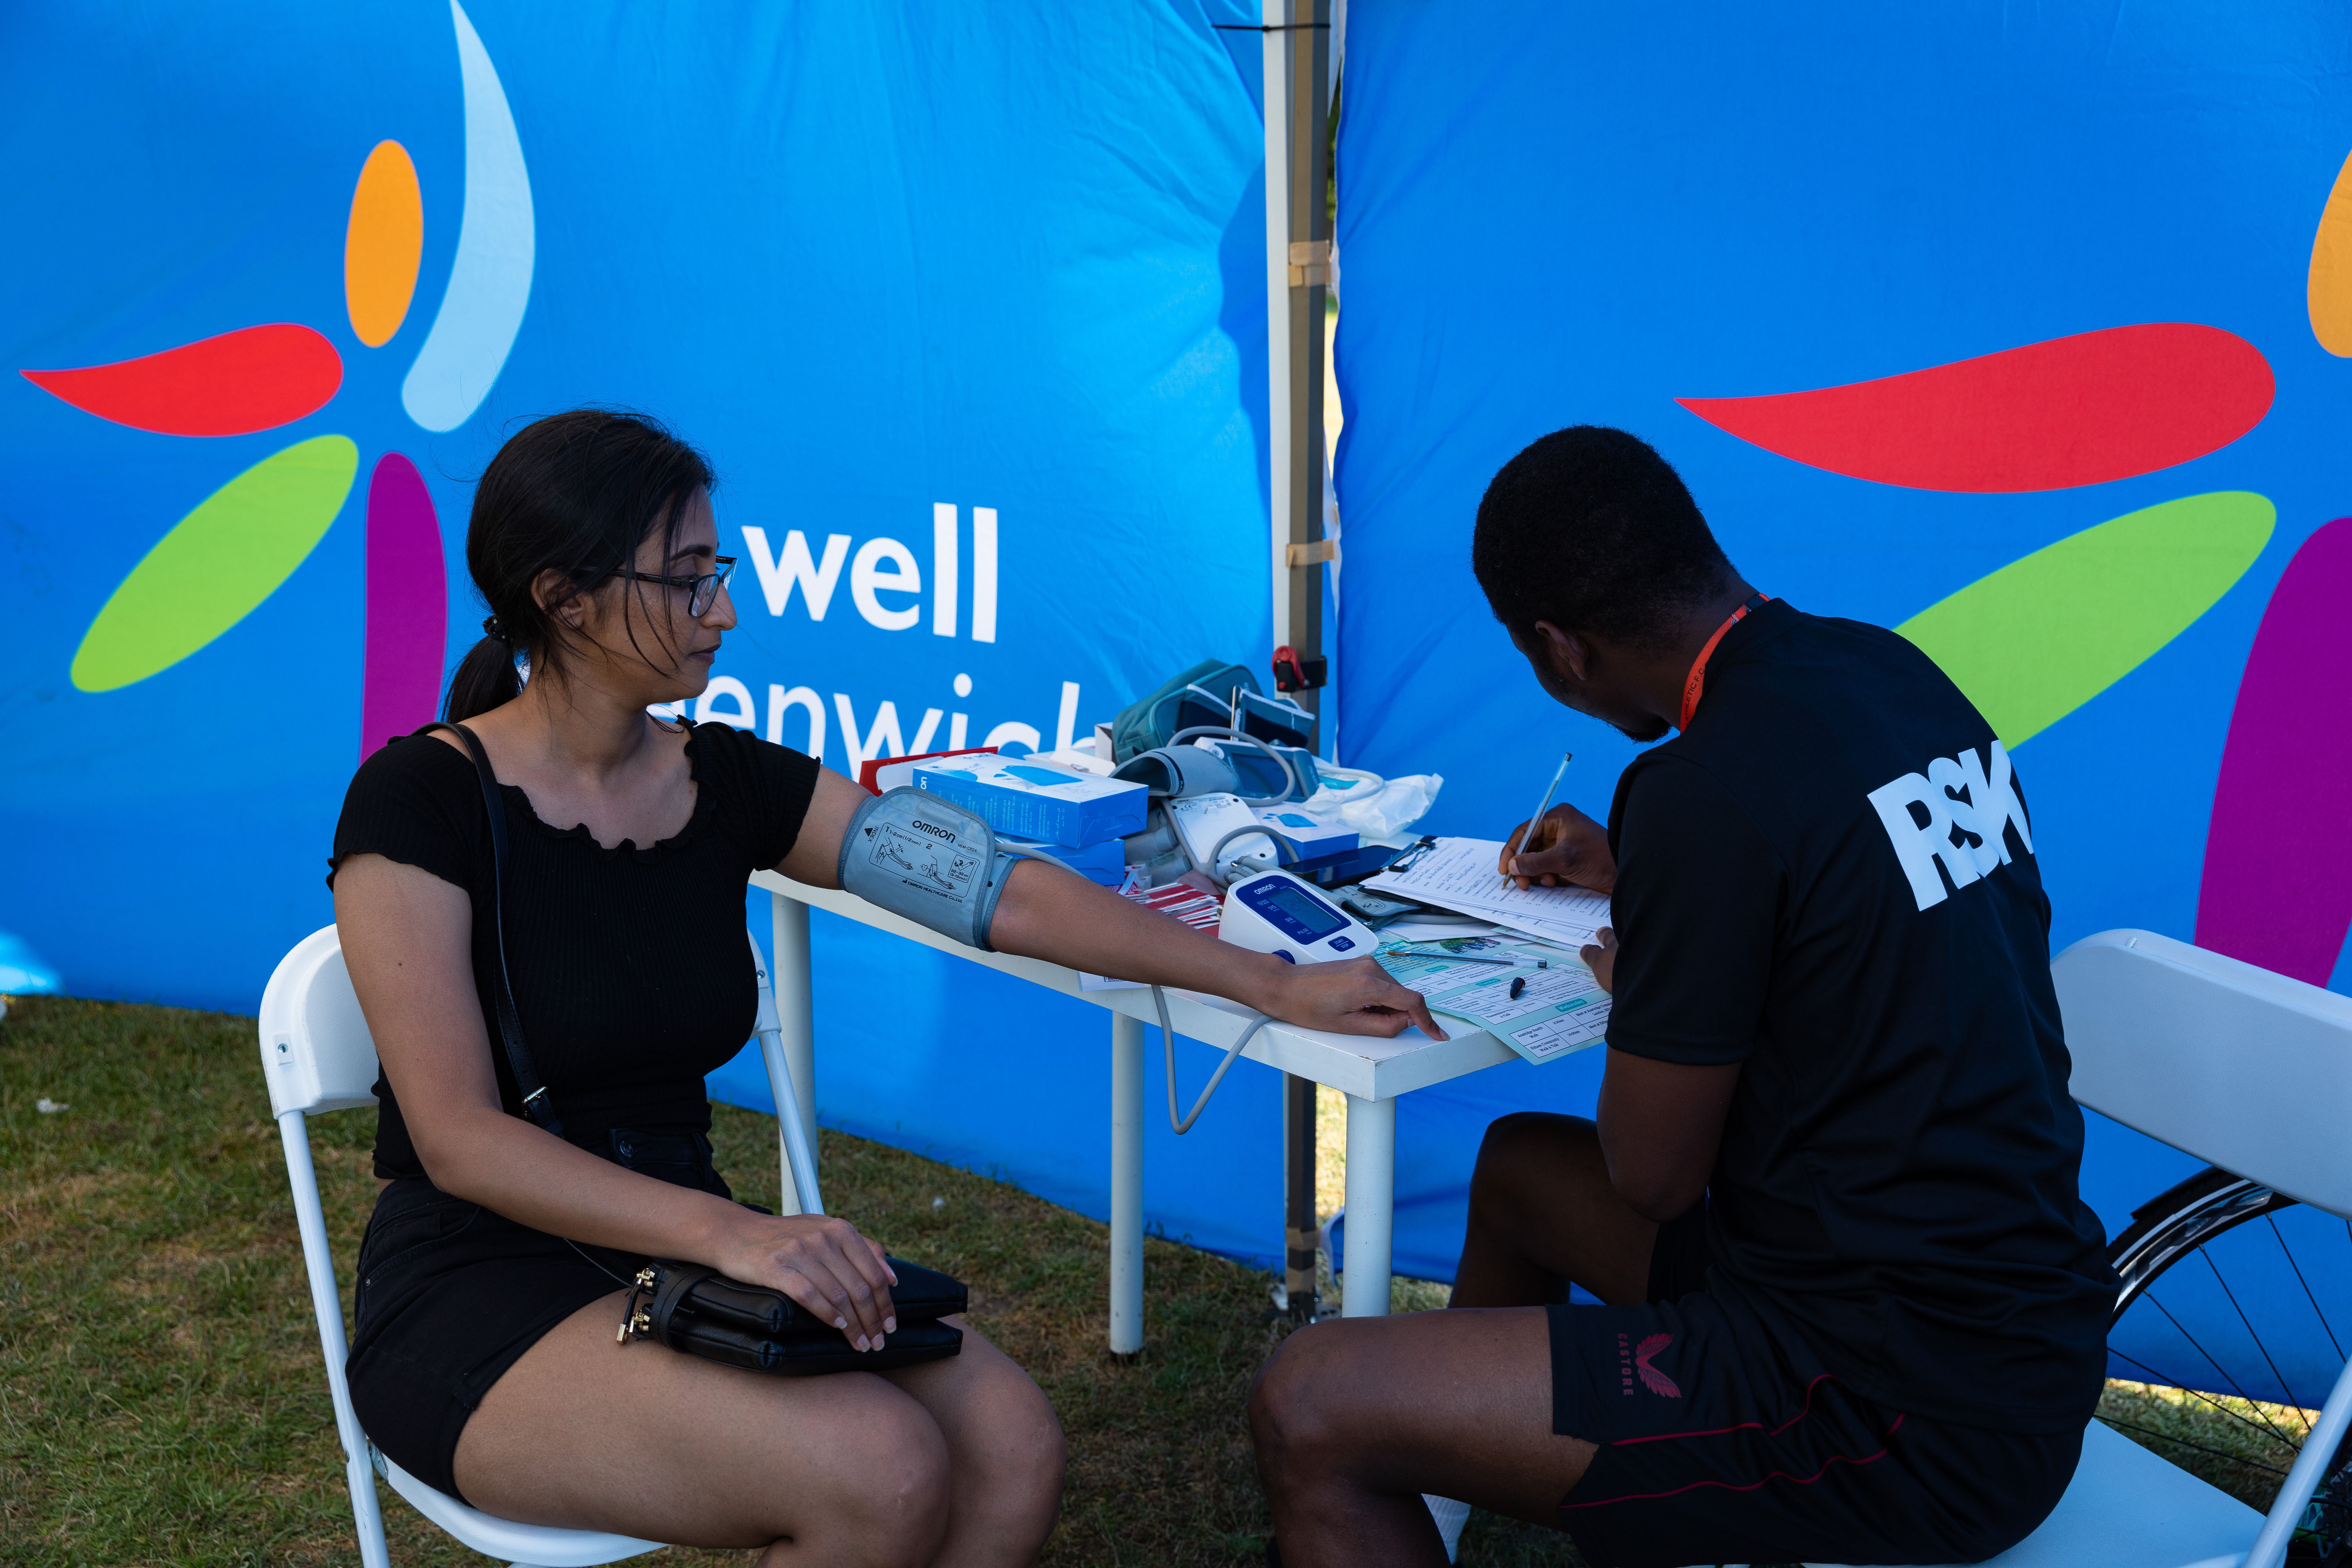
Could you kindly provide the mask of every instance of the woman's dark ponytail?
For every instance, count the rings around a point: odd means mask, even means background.
[[[585,407],[540,419],[515,434],[494,457],[477,486],[467,536],[468,570],[490,616],[484,623],[485,637],[469,650],[450,680],[442,715],[450,722],[462,722],[515,699],[524,685],[518,663],[536,676],[561,669],[565,650],[562,623],[538,602],[538,585],[548,572],[558,574],[572,594],[592,590],[625,568],[646,539],[662,530],[667,560],[686,505],[696,490],[712,488],[712,474],[703,456],[651,418],[621,411]]]
[[[467,653],[452,677],[442,712],[443,721],[459,724],[520,696],[522,685],[513,647],[507,642],[498,617],[492,616],[484,622],[485,634]]]

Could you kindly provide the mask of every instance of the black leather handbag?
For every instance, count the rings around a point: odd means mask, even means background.
[[[673,1350],[738,1367],[782,1375],[812,1375],[845,1371],[884,1371],[953,1356],[960,1352],[962,1331],[938,1320],[966,1310],[968,1289],[950,1276],[893,1258],[887,1260],[898,1281],[890,1293],[898,1327],[877,1351],[857,1352],[843,1332],[779,1291],[738,1281],[707,1266],[651,1259],[631,1282],[617,1341],[651,1339]],[[493,1002],[506,1053],[528,1120],[560,1138],[563,1126],[523,1039],[509,975],[503,941],[503,880],[508,854],[507,817],[494,773],[479,739],[462,724],[439,723],[462,740],[476,766],[488,816],[494,859],[494,919],[501,982]]]
[[[883,1371],[943,1358],[960,1352],[961,1330],[937,1320],[966,1309],[967,1288],[949,1276],[893,1258],[887,1261],[898,1280],[890,1292],[898,1326],[878,1351],[856,1352],[841,1331],[777,1290],[744,1284],[705,1266],[653,1261],[637,1274],[625,1304],[618,1340],[651,1339],[670,1348],[727,1364],[778,1374],[806,1375],[854,1370]]]

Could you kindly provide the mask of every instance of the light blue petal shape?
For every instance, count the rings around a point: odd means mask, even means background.
[[[58,972],[39,958],[23,940],[7,931],[0,931],[0,994],[57,994],[62,987]]]
[[[515,123],[494,67],[458,1],[450,0],[461,66],[466,135],[466,187],[459,234],[450,279],[432,328],[403,385],[403,405],[411,417],[426,430],[453,430],[474,414],[495,383],[523,321],[535,263],[535,225],[530,190]]]

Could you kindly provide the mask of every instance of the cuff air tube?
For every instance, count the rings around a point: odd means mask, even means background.
[[[998,848],[992,827],[980,816],[934,795],[902,786],[862,805],[850,821],[837,865],[837,880],[845,890],[966,945],[993,952],[987,938],[995,908],[1012,867],[1024,858],[1053,859],[1051,856],[1018,854]],[[1270,1019],[1261,1014],[1228,1051],[1188,1115],[1179,1116],[1175,1086],[1174,1037],[1164,992],[1153,984],[1166,1053],[1170,1121],[1176,1133],[1189,1132],[1245,1045]]]
[[[991,826],[977,814],[933,795],[901,786],[859,806],[845,836],[836,871],[840,887],[862,899],[969,946],[992,952],[987,934],[1009,870],[1021,857],[999,850]]]

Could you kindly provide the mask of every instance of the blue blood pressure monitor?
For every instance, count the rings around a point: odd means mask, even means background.
[[[1378,941],[1370,930],[1338,908],[1318,889],[1288,871],[1270,870],[1233,881],[1224,897],[1219,933],[1221,939],[1255,951],[1266,952],[1293,963],[1308,963],[1372,955]]]

